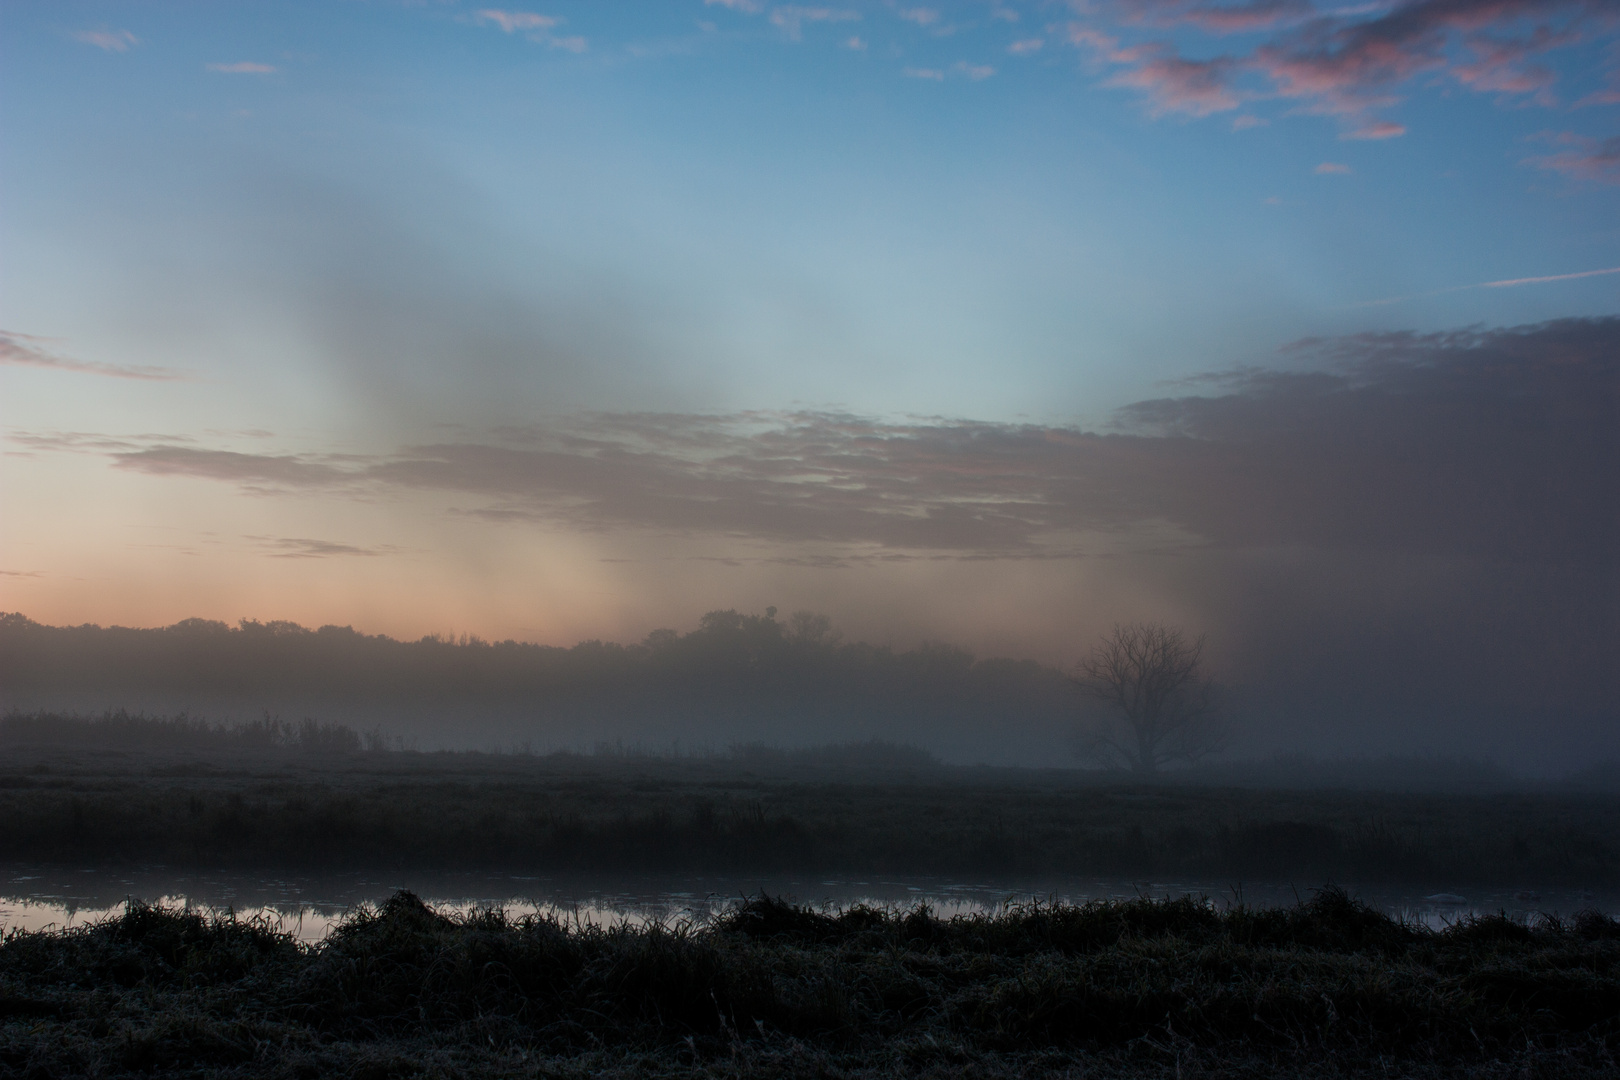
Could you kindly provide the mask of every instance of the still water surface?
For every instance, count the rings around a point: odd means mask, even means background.
[[[1311,895],[1308,888],[1279,883],[1158,882],[1076,878],[1044,880],[969,880],[905,876],[874,878],[662,876],[517,876],[505,874],[430,874],[390,871],[318,876],[277,876],[235,872],[183,872],[159,866],[128,870],[10,864],[0,866],[0,930],[74,927],[121,914],[128,900],[235,913],[264,920],[309,942],[319,941],[348,911],[382,902],[403,888],[446,910],[501,907],[513,915],[543,913],[599,925],[628,921],[703,921],[759,890],[833,910],[861,903],[909,908],[925,902],[940,916],[995,910],[1007,903],[1054,900],[1071,903],[1142,896],[1204,896],[1222,905],[1239,901],[1256,906],[1286,906]],[[1358,887],[1348,891],[1391,914],[1437,928],[1471,915],[1503,912],[1522,917],[1544,912],[1567,916],[1589,908],[1620,915],[1620,893],[1573,890],[1472,890],[1439,885],[1431,887]]]

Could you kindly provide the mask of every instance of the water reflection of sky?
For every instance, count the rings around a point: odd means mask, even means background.
[[[311,876],[280,876],[234,872],[185,872],[157,866],[123,871],[16,865],[0,868],[0,929],[34,930],[85,925],[121,913],[128,899],[218,911],[264,920],[309,942],[318,941],[348,912],[407,888],[440,908],[459,911],[500,906],[514,916],[539,913],[588,924],[702,921],[760,890],[832,910],[860,903],[911,908],[923,902],[941,917],[994,910],[1008,903],[1055,900],[1070,903],[1141,896],[1203,895],[1219,905],[1285,906],[1310,897],[1312,889],[1287,883],[1234,884],[1197,881],[1132,881],[1086,878],[970,881],[920,876],[827,877],[802,876],[517,876],[508,874],[373,872]],[[1620,914],[1620,893],[1565,889],[1469,889],[1441,883],[1430,886],[1352,886],[1349,891],[1388,913],[1438,929],[1469,915],[1503,912],[1523,918],[1545,913],[1567,916],[1590,908]]]

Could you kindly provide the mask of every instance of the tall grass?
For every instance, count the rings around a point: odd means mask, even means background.
[[[1437,933],[1393,920],[1332,888],[1291,910],[1220,909],[1197,900],[1034,904],[942,920],[925,908],[821,913],[761,895],[709,924],[587,926],[541,915],[513,919],[496,910],[447,916],[406,893],[353,915],[324,941],[308,948],[262,924],[132,903],[122,917],[59,933],[11,933],[0,947],[0,1070],[117,1075],[144,1071],[362,1074],[380,1059],[393,1063],[376,1076],[438,1071],[477,1076],[579,1071],[719,1075],[1017,1075],[1068,1068],[1106,1076],[1172,1075],[1184,1068],[1220,1075],[1614,1075],[1620,1043],[1620,923],[1592,913],[1569,922],[1479,918]]]

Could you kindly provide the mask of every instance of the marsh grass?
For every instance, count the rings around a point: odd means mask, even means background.
[[[821,912],[762,895],[707,923],[590,926],[551,916],[437,912],[407,892],[352,914],[324,942],[308,947],[260,922],[133,903],[118,918],[62,932],[10,933],[0,944],[0,1070],[10,1075],[534,1076],[539,1075],[1027,1075],[1038,1072],[1109,1076],[1614,1075],[1620,1043],[1620,922],[1593,913],[1568,921],[1479,918],[1436,932],[1394,920],[1331,887],[1291,910],[1225,909],[1195,899],[1025,905],[941,920],[925,907]]]
[[[1165,875],[1220,881],[1342,881],[1472,886],[1603,888],[1620,883],[1620,798],[1610,795],[1533,793],[1463,794],[1274,790],[1153,785],[1079,786],[1062,775],[964,770],[837,770],[794,766],[775,771],[748,761],[386,753],[318,754],[275,748],[258,753],[148,753],[79,749],[12,750],[0,760],[0,860],[324,871],[389,867],[440,870],[487,869],[516,873],[927,874],[995,877],[1085,875],[1166,880]]]
[[[0,721],[0,861],[164,864],[170,868],[499,870],[517,873],[928,874],[997,877],[1077,876],[1238,881],[1342,881],[1472,886],[1603,888],[1620,883],[1620,795],[1554,790],[1420,792],[1100,782],[1076,771],[946,767],[909,748],[876,742],[789,751],[756,746],[664,757],[611,745],[594,754],[425,753],[384,749],[387,740],[313,722],[221,726],[189,718],[13,716]]]

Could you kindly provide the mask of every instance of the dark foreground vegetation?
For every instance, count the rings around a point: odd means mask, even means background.
[[[337,725],[263,723],[225,729],[186,719],[155,720],[115,716],[90,721],[28,715],[0,720],[0,860],[101,865],[156,863],[175,869],[493,869],[525,874],[585,872],[767,875],[793,873],[970,875],[999,878],[1086,875],[1159,880],[1410,883],[1454,889],[1469,886],[1608,888],[1620,882],[1620,795],[1569,790],[1415,792],[1310,790],[1100,780],[1074,771],[943,767],[915,749],[878,742],[792,751],[744,745],[723,753],[661,758],[610,746],[595,754],[406,753]]]
[[[254,923],[132,904],[121,918],[60,933],[10,933],[0,945],[0,1071],[9,1075],[379,1077],[436,1076],[891,1076],[1600,1077],[1620,1070],[1620,923],[1599,914],[1527,924],[1496,916],[1435,932],[1399,923],[1330,888],[1292,910],[1222,910],[1190,899],[1023,907],[942,921],[927,912],[856,908],[831,916],[761,896],[707,925],[585,927],[544,917],[509,918],[497,911],[446,917],[403,892],[375,911],[361,911],[313,948]]]

